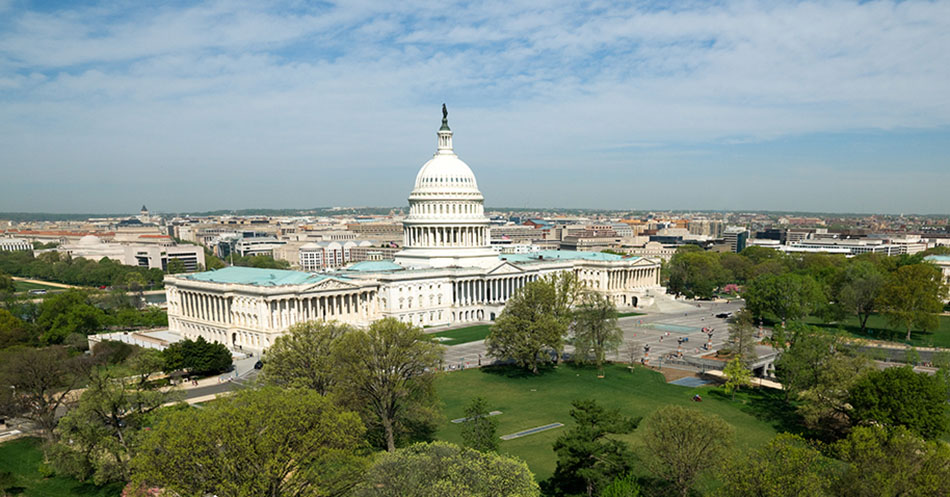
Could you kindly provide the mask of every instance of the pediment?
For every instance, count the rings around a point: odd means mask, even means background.
[[[517,274],[524,273],[524,270],[508,262],[503,262],[503,263],[490,270],[487,274],[492,275]]]
[[[358,288],[358,285],[356,285],[333,278],[327,278],[307,288],[305,291],[309,292],[314,291],[350,290]]]

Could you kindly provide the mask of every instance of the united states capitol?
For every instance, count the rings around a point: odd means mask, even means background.
[[[308,272],[231,266],[214,271],[165,276],[169,329],[186,338],[203,338],[247,351],[263,351],[292,324],[312,320],[335,320],[361,326],[387,316],[420,326],[439,326],[494,320],[518,289],[551,273],[572,272],[585,287],[606,294],[619,309],[649,305],[666,293],[660,285],[660,262],[654,259],[597,252],[545,250],[514,254],[500,254],[490,246],[490,223],[484,212],[484,199],[471,168],[456,155],[445,109],[435,154],[419,170],[409,197],[409,214],[403,222],[403,247],[391,260],[365,261],[327,272]]]

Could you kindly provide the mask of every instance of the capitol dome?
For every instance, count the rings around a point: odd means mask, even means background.
[[[434,267],[457,266],[469,267],[474,266],[486,267],[497,265],[499,261],[497,255],[490,247],[490,223],[484,212],[483,202],[484,198],[478,188],[474,173],[454,152],[452,141],[452,132],[448,125],[447,112],[443,104],[442,127],[437,131],[438,143],[436,154],[420,168],[409,198],[409,214],[404,223],[404,250],[396,255],[396,262],[405,265]]]
[[[78,245],[85,246],[91,246],[103,244],[100,238],[94,235],[89,234],[82,237],[78,240]]]

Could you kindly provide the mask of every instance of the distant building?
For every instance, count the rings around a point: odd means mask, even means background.
[[[741,252],[746,247],[746,243],[749,237],[749,231],[744,228],[730,227],[723,232],[723,237],[724,243],[728,246],[730,251],[737,253]]]
[[[197,271],[205,266],[204,250],[201,246],[189,245],[177,245],[169,241],[163,244],[127,244],[111,242],[106,242],[93,235],[86,235],[77,242],[62,244],[56,249],[60,252],[66,253],[75,258],[83,258],[97,261],[103,258],[107,258],[125,265],[166,270],[170,260],[177,259],[181,261],[187,271]]]
[[[32,251],[33,249],[32,243],[26,240],[18,238],[0,238],[0,251]]]
[[[925,256],[925,260],[934,264],[941,270],[943,276],[944,282],[948,285],[950,285],[950,256],[944,255],[931,255],[926,257]]]

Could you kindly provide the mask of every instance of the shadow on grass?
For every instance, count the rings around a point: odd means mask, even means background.
[[[737,405],[740,410],[760,420],[769,424],[779,432],[786,432],[805,436],[806,430],[803,421],[793,404],[784,401],[784,392],[775,389],[761,388],[748,389],[737,393],[735,401],[732,400],[731,394],[727,394],[720,388],[710,389],[707,396]]]
[[[120,483],[113,483],[102,486],[97,486],[91,483],[83,483],[71,488],[71,495],[91,495],[95,496],[102,495],[121,495],[124,485]]]
[[[526,368],[511,364],[505,364],[501,365],[492,365],[481,367],[479,372],[510,378],[536,378],[554,370],[553,364],[547,364],[539,366],[539,372],[536,374]]]

